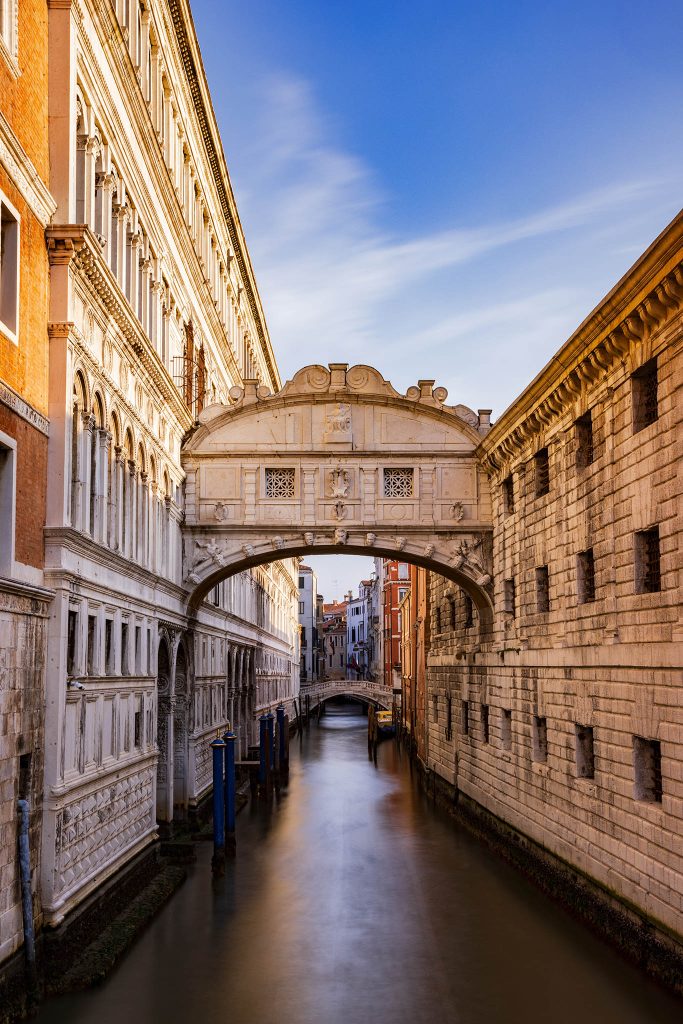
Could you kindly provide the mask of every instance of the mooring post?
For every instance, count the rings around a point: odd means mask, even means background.
[[[285,709],[283,704],[279,704],[276,709],[276,714],[278,730],[278,767],[280,772],[286,771],[285,757],[286,753],[285,744]]]
[[[275,753],[274,744],[274,726],[275,718],[271,711],[266,715],[267,723],[267,746],[268,754],[267,758],[268,778],[269,785],[272,780],[272,774],[274,767],[274,757]]]
[[[212,863],[213,874],[222,874],[224,870],[225,846],[225,811],[223,777],[225,744],[222,739],[217,738],[211,742],[213,765],[213,837],[214,849]]]
[[[236,735],[232,730],[223,734],[225,746],[225,814],[226,854],[234,854],[236,847],[235,827],[236,809],[235,749]]]
[[[267,716],[263,713],[259,719],[259,789],[262,796],[265,792],[268,776],[267,765],[268,752],[267,735]]]

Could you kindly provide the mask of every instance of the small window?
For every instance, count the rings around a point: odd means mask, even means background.
[[[575,422],[577,447],[576,448],[576,463],[578,469],[585,469],[593,462],[594,458],[593,435],[592,414],[589,410]]]
[[[634,778],[634,793],[635,799],[647,802],[662,802],[662,794],[661,746],[659,741],[633,736]]]
[[[632,374],[632,405],[633,433],[638,432],[656,421],[658,417],[658,384],[657,361],[654,357]]]
[[[595,572],[593,548],[579,553],[577,561],[578,597],[579,603],[587,603],[595,601],[596,595]]]
[[[75,671],[75,667],[77,652],[78,611],[71,609],[68,612],[67,637],[67,675],[72,676]]]
[[[136,709],[134,713],[134,747],[138,749],[142,747],[142,727],[143,723],[142,704],[142,696],[136,696]]]
[[[398,580],[405,580],[409,579],[409,567],[407,563],[400,562],[398,565]]]
[[[97,624],[97,620],[95,615],[88,615],[87,644],[87,675],[93,675],[95,671],[96,654]]]
[[[433,723],[438,723],[439,717],[438,698],[438,694],[434,693],[432,696],[432,717]]]
[[[18,337],[19,262],[19,216],[1,195],[0,197],[0,328],[9,339],[17,343]]]
[[[540,566],[535,569],[537,609],[537,612],[542,613],[548,612],[550,608],[549,591],[549,574],[548,565]]]
[[[577,777],[584,778],[590,779],[594,778],[594,736],[592,727],[575,724],[575,743]]]
[[[512,711],[509,709],[501,709],[501,745],[504,750],[509,751],[512,749]]]
[[[535,495],[538,497],[548,494],[550,489],[549,462],[549,456],[547,447],[539,450],[534,457],[535,477]]]
[[[114,669],[112,637],[113,635],[113,620],[109,618],[105,618],[105,673],[109,675],[113,673]]]
[[[503,481],[502,485],[503,507],[504,512],[506,515],[510,515],[514,513],[514,492],[513,477],[511,473]]]
[[[413,468],[407,469],[385,468],[383,472],[383,496],[386,498],[404,498],[413,496]]]
[[[447,741],[452,740],[452,698],[450,694],[446,694],[446,721],[444,733]]]
[[[12,575],[14,570],[16,482],[16,453],[15,442],[7,436],[7,444],[0,440],[0,574],[8,577]]]
[[[542,763],[546,763],[548,755],[547,732],[547,722],[546,717],[534,716],[532,726],[532,754],[533,760]]]
[[[464,626],[466,630],[473,626],[473,601],[466,593],[464,596]]]
[[[469,702],[464,699],[461,703],[461,726],[463,735],[469,735]]]
[[[24,753],[19,756],[19,782],[18,799],[29,799],[31,790],[32,772],[32,753]]]
[[[295,470],[292,468],[281,469],[277,468],[265,468],[265,494],[266,498],[272,498],[289,499],[295,497]]]
[[[442,632],[442,615],[441,608],[437,606],[435,610],[435,631],[437,634]]]
[[[504,582],[504,612],[514,617],[516,612],[515,599],[515,583],[514,579],[506,579]]]
[[[304,577],[300,576],[299,575],[298,582],[298,586],[300,590],[304,589],[305,582],[304,581]]]
[[[305,613],[305,602],[301,601],[299,603],[299,614],[302,615]]]
[[[486,704],[481,704],[481,711],[482,733],[484,743],[488,744],[490,739],[489,730],[489,706]]]
[[[452,630],[456,627],[456,603],[453,597],[448,597],[449,615],[449,625]]]
[[[129,675],[129,661],[128,638],[128,624],[123,621],[121,628],[121,675]]]
[[[634,539],[635,555],[635,585],[636,593],[649,593],[661,591],[660,556],[659,530],[657,526],[644,531],[637,532]]]

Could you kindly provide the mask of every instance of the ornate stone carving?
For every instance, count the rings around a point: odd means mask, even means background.
[[[314,533],[310,531],[306,531],[303,535],[305,543],[311,547],[314,543]]]
[[[254,557],[255,551],[253,545],[246,543],[242,545],[242,550],[246,557],[250,558]]]
[[[273,546],[276,550],[280,550],[284,549],[285,545],[285,539],[281,536],[274,536],[271,542]]]
[[[350,407],[347,403],[338,402],[327,412],[324,424],[323,435],[323,439],[325,443],[344,442],[348,442],[352,441],[352,427]]]
[[[346,507],[342,501],[337,501],[333,507],[333,515],[335,519],[340,520],[344,519],[346,515]]]
[[[436,548],[434,544],[427,544],[424,550],[424,555],[428,558],[432,558],[435,552]]]
[[[449,512],[450,518],[451,518],[458,522],[462,521],[464,517],[465,513],[465,508],[462,502],[454,502],[450,507]]]
[[[367,532],[365,542],[366,546],[370,547],[374,546],[376,542],[377,536],[374,532]]]
[[[330,472],[330,479],[331,497],[342,498],[348,497],[350,485],[350,474],[339,466],[334,470]]]
[[[230,508],[222,502],[217,502],[214,509],[214,516],[217,522],[224,522],[229,518]]]
[[[335,530],[334,537],[334,543],[338,545],[346,545],[348,537],[348,531],[339,528]]]
[[[397,536],[395,539],[395,545],[398,550],[404,550],[406,543],[406,536]]]

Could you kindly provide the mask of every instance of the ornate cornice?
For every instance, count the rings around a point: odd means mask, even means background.
[[[33,213],[43,227],[47,226],[57,208],[57,204],[1,111],[0,113],[0,161],[12,179],[14,184]]]
[[[228,227],[230,240],[234,250],[270,377],[274,385],[279,387],[281,382],[272,347],[265,325],[265,319],[237,212],[226,163],[213,113],[190,10],[185,0],[169,0],[168,6],[200,129],[220,202]]]
[[[47,436],[49,435],[49,423],[48,419],[32,406],[6,383],[0,380],[0,402],[26,421],[37,430]]]
[[[120,330],[162,397],[169,405],[182,428],[188,430],[192,424],[192,419],[170,375],[133,312],[115,277],[105,260],[98,239],[86,225],[62,225],[50,227],[47,232],[48,251],[51,264],[71,264],[84,273],[103,305]]]
[[[606,379],[611,370],[638,350],[649,359],[653,336],[668,325],[681,310],[683,303],[683,211],[677,217],[569,339],[537,377],[496,423],[477,450],[487,471],[492,474],[517,457],[534,438],[543,435],[565,415],[573,410],[576,403],[585,392]]]

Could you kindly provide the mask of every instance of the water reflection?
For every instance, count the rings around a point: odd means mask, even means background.
[[[366,721],[353,706],[334,707],[300,740],[293,740],[290,784],[270,811],[255,804],[238,818],[238,857],[217,884],[210,879],[210,849],[203,848],[192,876],[101,989],[46,1004],[37,1019],[40,1024],[175,1024],[179,1022],[254,1024],[353,1024],[360,1022],[476,1024],[656,1024],[681,1020],[681,1004],[652,984],[452,822],[436,814],[414,784],[408,763],[392,740],[380,745],[376,767],[367,757]]]

